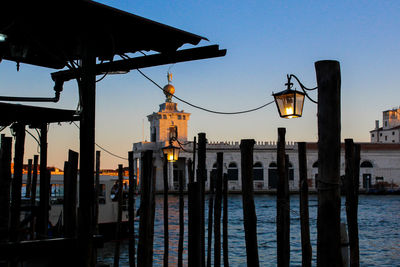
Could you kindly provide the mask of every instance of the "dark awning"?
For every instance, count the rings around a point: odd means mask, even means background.
[[[4,103],[0,102],[0,126],[8,126],[15,122],[17,122],[35,127],[42,124],[46,123],[63,122],[68,122],[75,121],[79,120],[79,116],[75,115],[76,112],[73,110],[69,110],[49,108],[14,104]]]
[[[82,46],[88,43],[93,47],[94,55],[102,59],[110,59],[114,55],[152,50],[161,53],[169,53],[175,51],[184,44],[197,45],[201,40],[206,38],[159,23],[110,7],[88,0],[62,0],[52,1],[12,0],[1,4],[0,29],[0,58],[13,61],[58,69],[65,67],[67,62],[73,60],[81,58]]]

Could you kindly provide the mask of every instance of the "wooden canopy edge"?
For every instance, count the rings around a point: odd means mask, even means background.
[[[227,51],[226,49],[219,49],[219,45],[211,45],[202,47],[179,50],[171,53],[162,53],[126,59],[97,64],[96,67],[96,75],[98,75],[109,72],[124,72],[134,69],[144,68],[168,64],[212,58],[225,56]],[[80,77],[82,71],[78,70],[68,70],[55,72],[50,75],[54,81],[58,80],[65,81]]]
[[[41,107],[6,103],[0,102],[0,114],[3,114],[0,118],[0,126],[8,126],[16,122],[21,123],[25,125],[29,125],[33,127],[37,127],[42,124],[60,122],[68,122],[75,121],[79,120],[79,116],[77,115],[75,110],[56,109],[52,108]]]

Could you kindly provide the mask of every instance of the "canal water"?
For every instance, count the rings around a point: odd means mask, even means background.
[[[400,266],[400,196],[370,196],[360,195],[359,200],[359,222],[360,266]],[[257,226],[260,266],[276,266],[276,197],[272,195],[255,195],[255,202],[257,217]],[[229,258],[230,266],[246,266],[245,241],[243,223],[242,199],[240,195],[230,195],[228,199],[228,209],[229,223],[228,227],[229,237]],[[298,195],[292,195],[290,205],[291,215],[290,239],[291,251],[290,258],[291,266],[301,266],[301,243]],[[170,195],[169,200],[169,266],[177,266],[177,254],[179,230],[178,212],[178,196]],[[162,195],[157,195],[154,236],[154,247],[153,266],[162,266],[163,256],[163,199]],[[316,247],[317,233],[316,229],[317,207],[317,196],[312,194],[309,198],[310,226],[310,231],[313,253],[313,266],[316,266]],[[98,250],[98,261],[113,265],[114,242],[106,243],[104,248]],[[128,266],[128,241],[123,241],[121,249],[120,266]],[[184,253],[184,265],[187,266],[187,200],[185,196],[185,230]],[[341,211],[342,221],[346,222],[344,200],[342,197],[342,207]],[[206,210],[205,215],[207,220],[208,196],[206,196]],[[135,222],[135,230],[138,231],[138,222]],[[206,236],[207,234],[207,222],[206,224]]]

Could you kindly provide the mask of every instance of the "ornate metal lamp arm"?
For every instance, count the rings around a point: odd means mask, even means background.
[[[300,81],[297,76],[293,75],[295,74],[289,74],[291,75],[287,75],[288,81],[288,83],[284,85],[288,85],[288,89],[294,84],[292,83],[291,82],[291,78],[295,78],[298,83],[308,99],[312,102],[316,104],[318,104],[318,102],[314,100],[308,95],[307,91],[312,91],[318,89],[318,87],[310,88],[305,87]]]

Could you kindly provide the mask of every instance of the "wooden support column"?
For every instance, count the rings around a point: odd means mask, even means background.
[[[116,232],[115,236],[116,240],[114,258],[114,267],[119,267],[120,252],[121,234],[122,211],[123,199],[123,194],[124,196],[123,189],[123,168],[122,164],[118,164],[118,193],[117,197],[118,201],[118,206],[117,219]]]
[[[163,208],[164,224],[164,250],[163,261],[164,267],[168,267],[168,258],[169,242],[168,221],[168,163],[167,156],[168,155],[164,154],[163,163],[163,172],[164,192],[163,196],[164,198]]]
[[[12,138],[1,135],[0,161],[0,243],[8,241],[9,211],[10,213],[10,195],[11,173],[11,164]]]
[[[206,133],[199,133],[198,136],[198,175],[196,180],[200,182],[201,202],[200,212],[201,232],[200,244],[201,258],[201,266],[205,267],[205,218],[204,214],[205,210],[205,182],[207,178],[206,167]]]
[[[23,164],[24,149],[25,137],[25,125],[17,123],[12,126],[15,133],[15,143],[14,172],[14,176],[12,180],[12,186],[10,214],[10,236],[9,240],[12,242],[18,241],[18,232],[20,220],[21,195]]]
[[[208,213],[208,228],[207,257],[206,267],[211,267],[211,252],[212,242],[213,222],[213,218],[214,200],[215,178],[215,173],[211,170],[210,177],[210,185],[208,197],[209,202]]]
[[[201,224],[200,215],[199,211],[201,207],[201,187],[200,182],[193,182],[188,184],[188,246],[188,266],[193,267],[201,267],[202,262],[201,259],[201,246],[200,242],[201,236]]]
[[[26,198],[30,198],[32,185],[32,159],[28,159],[27,174],[26,192],[25,196]]]
[[[299,186],[300,192],[299,196],[300,214],[301,234],[302,256],[302,267],[310,267],[312,258],[312,249],[310,241],[309,218],[308,193],[307,173],[306,144],[305,142],[299,142],[298,145],[299,171]]]
[[[341,266],[340,232],[340,194],[339,190],[340,172],[340,135],[341,131],[340,110],[340,90],[341,82],[339,62],[327,60],[315,62],[315,65],[318,89],[318,160],[319,164],[318,171],[318,204],[317,227],[317,266]]]
[[[223,178],[223,255],[224,267],[229,267],[228,246],[228,177],[227,173],[224,173]]]
[[[47,178],[47,124],[42,124],[40,127],[40,197],[38,217],[37,227],[36,225],[37,230],[38,238],[43,239],[47,238],[47,232],[49,216],[49,205],[50,185],[50,181],[48,176]]]
[[[135,229],[134,225],[135,213],[135,191],[136,183],[134,175],[134,164],[133,151],[128,152],[129,172],[129,182],[128,205],[128,220],[129,248],[129,266],[131,267],[135,267],[135,234],[134,229]]]
[[[178,252],[178,267],[182,267],[183,265],[183,257],[184,227],[184,192],[183,194],[184,188],[184,180],[182,175],[179,175],[179,231]]]
[[[98,221],[99,217],[99,194],[101,190],[100,185],[100,161],[101,151],[96,151],[95,157],[95,185],[94,200],[95,204],[93,225],[95,234],[98,235],[99,233]]]
[[[36,230],[36,222],[35,217],[37,218],[36,205],[36,195],[38,171],[38,167],[39,155],[34,155],[33,164],[32,184],[31,191],[30,204],[31,202],[31,211],[35,216],[32,216],[32,218],[30,224],[30,229],[31,241],[32,239],[33,241]],[[64,193],[65,195],[65,190]]]
[[[215,196],[214,221],[214,266],[219,267],[221,264],[221,212],[222,194],[222,190],[223,168],[223,152],[217,152],[217,172],[215,184],[216,192]]]
[[[153,157],[152,151],[146,151],[142,154],[141,193],[141,200],[139,230],[139,238],[137,256],[137,267],[143,267],[152,266],[153,258],[154,218],[155,207],[154,198],[155,193],[154,190],[155,183],[153,173]]]
[[[64,217],[63,215],[64,223],[64,236],[68,238],[72,238],[76,237],[77,231],[77,182],[78,160],[79,154],[69,149],[68,156],[68,160],[64,166],[64,198],[63,207]]]
[[[252,266],[256,267],[259,266],[258,248],[257,235],[257,220],[254,201],[253,168],[253,151],[255,142],[254,139],[243,139],[240,144],[241,156],[241,167],[242,173],[241,177],[242,183],[242,191],[243,213],[246,246],[247,262],[247,266]]]
[[[95,81],[96,77],[95,72],[96,58],[90,45],[90,38],[88,35],[87,40],[88,42],[83,45],[81,63],[81,78],[79,84],[80,103],[82,108],[80,120],[80,162],[79,166],[80,170],[79,181],[79,206],[78,219],[79,223],[78,234],[81,266],[95,266],[93,242],[92,238],[94,233],[93,225],[94,205],[94,177],[95,145],[95,108],[96,90]]]

